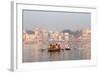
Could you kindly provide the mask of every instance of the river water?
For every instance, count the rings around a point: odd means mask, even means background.
[[[90,59],[91,57],[91,49],[89,48],[85,48],[81,49],[77,48],[71,48],[71,50],[62,50],[59,52],[48,52],[47,48],[46,47],[43,51],[39,48],[42,46],[39,47],[38,45],[28,44],[24,44],[23,46],[22,57],[22,61],[25,62],[35,62],[50,61],[56,61],[71,60],[81,60]]]

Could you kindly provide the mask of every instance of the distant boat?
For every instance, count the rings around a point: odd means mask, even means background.
[[[69,47],[65,48],[65,50],[72,50],[70,49],[72,48]]]
[[[46,49],[41,49],[42,52],[46,51],[44,50]]]

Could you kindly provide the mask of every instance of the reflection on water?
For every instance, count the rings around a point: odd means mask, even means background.
[[[23,62],[34,62],[49,61],[53,61],[68,60],[77,60],[90,59],[91,55],[90,57],[91,53],[91,52],[90,48],[86,48],[82,49],[78,48],[71,48],[71,50],[65,50],[65,49],[58,52],[47,52],[49,51],[45,48],[44,50],[39,49],[42,48],[38,46],[34,44],[35,45],[31,44],[24,44],[23,47]]]

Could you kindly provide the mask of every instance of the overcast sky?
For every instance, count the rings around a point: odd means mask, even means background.
[[[57,12],[43,11],[37,11],[27,10],[23,10],[23,30],[34,30],[36,28],[41,28],[45,29],[49,31],[51,30],[52,31],[60,31],[68,29],[73,30],[73,31],[82,29],[86,28],[90,28],[91,22],[91,14],[89,13],[76,13],[72,12],[74,13],[70,12]]]

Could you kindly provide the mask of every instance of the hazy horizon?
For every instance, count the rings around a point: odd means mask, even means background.
[[[74,12],[76,13],[72,12],[60,12],[46,11],[37,11],[27,10],[23,10],[23,30],[32,30],[36,28],[42,28],[47,30],[49,31],[53,30],[51,31],[55,31],[70,30],[74,31],[76,30],[80,30],[86,28],[91,28],[91,14],[89,13],[78,13]]]

